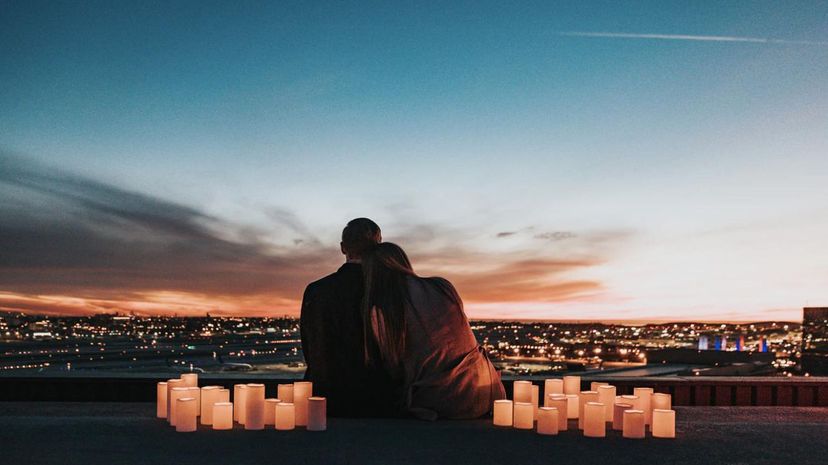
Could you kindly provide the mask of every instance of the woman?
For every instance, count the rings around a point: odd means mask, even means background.
[[[462,308],[462,301],[454,288],[447,280],[440,278],[421,278],[415,274],[405,253],[398,245],[386,242],[377,245],[362,261],[365,284],[363,303],[363,315],[366,326],[366,358],[369,364],[380,364],[402,387],[401,407],[403,411],[420,418],[433,420],[439,418],[464,419],[480,417],[490,411],[494,400],[505,398],[505,391],[498,374],[477,342]]]

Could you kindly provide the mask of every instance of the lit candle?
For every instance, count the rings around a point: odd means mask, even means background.
[[[579,376],[563,376],[563,387],[564,393],[568,395],[573,394],[577,395],[581,390],[581,380]]]
[[[176,422],[177,418],[176,414],[178,403],[177,405],[177,400],[181,398],[190,397],[189,394],[190,393],[189,388],[185,387],[176,387],[172,389],[168,402],[170,405],[170,411],[168,415],[168,420],[171,426],[176,426]]]
[[[623,417],[623,423],[622,434],[623,438],[641,439],[645,437],[644,413],[642,410],[632,409],[624,410]]]
[[[229,430],[233,428],[233,404],[229,402],[217,402],[213,404],[212,423],[213,430]]]
[[[275,430],[293,430],[295,427],[295,408],[293,403],[286,402],[282,401],[276,405],[275,416]]]
[[[578,424],[578,428],[582,430],[584,429],[585,409],[585,404],[589,402],[598,402],[598,393],[594,391],[581,391],[579,398],[579,409]]]
[[[167,418],[167,382],[157,382],[157,409],[156,414],[157,418]]]
[[[293,399],[294,384],[277,384],[277,398],[283,402],[292,403]]]
[[[539,406],[539,386],[533,384],[531,388],[531,402],[534,408],[533,411],[533,419],[537,419],[538,410]]]
[[[530,402],[514,402],[514,427],[518,429],[533,429],[534,423],[533,415],[534,411],[534,408]]]
[[[173,420],[171,416],[172,405],[170,401],[172,394],[172,389],[176,387],[184,387],[184,382],[180,379],[171,379],[166,382],[167,388],[167,412],[166,417],[169,423],[172,424]]]
[[[322,397],[310,397],[307,404],[308,408],[307,429],[309,431],[325,431],[327,427],[326,416],[326,398]]]
[[[532,389],[532,383],[529,381],[514,381],[513,386],[513,398],[514,402],[531,403]]]
[[[642,406],[642,401],[639,396],[631,395],[625,395],[621,396],[621,403],[626,403],[632,405],[632,408],[636,410],[642,410],[643,404]]]
[[[544,397],[545,401],[548,399],[550,394],[563,394],[563,380],[559,379],[546,379],[544,383]]]
[[[577,419],[579,415],[579,396],[576,394],[566,394],[567,400],[567,419]]]
[[[201,403],[200,407],[201,419],[201,424],[206,425],[212,425],[213,404],[218,401],[217,397],[221,389],[219,386],[206,386],[201,388]]]
[[[605,407],[605,421],[609,422],[613,421],[613,406],[616,394],[616,387],[607,384],[597,386],[598,398],[598,402],[602,403]]]
[[[234,387],[233,399],[234,405],[234,420],[243,425],[245,423],[246,409],[246,405],[245,403],[247,386],[244,384],[236,384]]]
[[[497,426],[512,426],[513,422],[513,402],[510,400],[501,399],[503,400],[495,400],[493,408],[493,423]]]
[[[189,396],[194,398],[196,401],[196,416],[200,415],[201,392],[199,387],[186,387],[189,391]]]
[[[675,438],[675,411],[668,409],[653,409],[653,416],[652,418],[653,422],[651,428],[653,437],[660,438]]]
[[[245,395],[245,406],[246,410],[244,426],[246,430],[260,430],[264,428],[265,386],[262,384],[248,384]]]
[[[594,391],[598,392],[599,391],[598,388],[600,386],[608,385],[608,383],[606,382],[598,382],[592,381],[590,384],[590,391]]]
[[[175,426],[177,432],[192,432],[196,431],[197,425],[197,411],[198,403],[197,399],[190,397],[185,397],[176,399],[176,413]]]
[[[663,393],[654,393],[651,397],[651,406],[653,410],[658,409],[665,410],[669,410],[672,408],[671,401],[671,395]]]
[[[557,408],[558,412],[558,431],[566,431],[568,428],[568,423],[567,419],[568,415],[568,407],[567,396],[563,394],[551,394],[546,397],[547,407]]]
[[[312,396],[312,382],[302,381],[294,383],[294,393],[295,419],[295,424],[298,426],[306,426],[308,419],[308,398]]]
[[[640,409],[644,411],[645,424],[649,425],[652,421],[652,414],[651,397],[653,393],[653,389],[644,387],[638,387],[634,389],[633,394],[639,396],[641,401],[641,405]]]
[[[633,405],[628,403],[615,403],[613,407],[614,417],[613,415],[612,430],[623,431],[623,415],[624,411],[628,410],[633,409]]]
[[[584,436],[589,437],[606,437],[606,432],[605,408],[604,404],[597,402],[587,402],[584,406]]]
[[[184,386],[189,387],[198,387],[198,373],[187,373],[181,375],[180,379],[184,382]]]
[[[230,393],[229,389],[223,388],[219,390],[217,395],[216,393],[216,402],[230,402]]]
[[[275,408],[277,404],[281,402],[279,399],[273,398],[264,399],[265,401],[264,425],[275,426]]]
[[[537,433],[544,435],[558,435],[558,424],[559,426],[558,418],[559,412],[557,408],[553,407],[541,407],[538,411]]]

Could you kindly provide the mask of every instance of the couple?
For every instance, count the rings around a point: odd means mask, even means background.
[[[450,282],[441,278],[423,278],[416,275],[404,251],[393,243],[382,243],[379,225],[366,218],[358,218],[349,222],[342,232],[341,250],[347,261],[334,273],[308,285],[303,298],[300,323],[302,346],[307,366],[305,378],[314,383],[314,393],[328,398],[328,413],[339,416],[391,416],[406,415],[432,420],[439,418],[463,419],[480,417],[490,411],[494,400],[505,398],[505,392],[499,376],[473,334],[462,308],[462,300]]]

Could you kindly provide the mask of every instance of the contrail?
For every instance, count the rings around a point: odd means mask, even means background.
[[[636,39],[661,40],[678,40],[691,41],[724,42],[760,43],[773,44],[806,45],[824,46],[828,46],[828,42],[824,41],[790,40],[753,37],[719,36],[672,34],[627,33],[605,32],[593,32],[572,31],[568,32],[557,32],[557,35],[576,37],[609,38]]]

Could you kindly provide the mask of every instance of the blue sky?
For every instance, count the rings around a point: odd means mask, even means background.
[[[828,6],[823,2],[537,2],[410,3],[120,2],[6,2],[0,9],[0,145],[15,171],[53,173],[22,184],[7,173],[4,223],[13,231],[66,231],[75,227],[134,245],[155,234],[174,245],[193,238],[159,234],[153,221],[148,236],[131,239],[129,223],[105,229],[64,190],[57,197],[50,183],[91,186],[83,195],[98,195],[110,185],[125,199],[144,198],[139,208],[179,211],[224,243],[251,247],[250,259],[279,259],[272,289],[264,284],[246,291],[152,280],[119,294],[119,281],[100,286],[94,274],[76,279],[9,259],[0,273],[16,278],[0,290],[9,308],[23,308],[43,298],[72,299],[81,311],[132,307],[153,313],[173,300],[181,312],[227,307],[229,312],[295,312],[303,281],[326,274],[339,260],[336,236],[350,217],[369,216],[382,224],[385,239],[401,243],[424,274],[442,274],[457,283],[472,316],[586,319],[704,318],[709,319],[798,319],[802,305],[828,304],[828,187]],[[170,271],[145,267],[133,270],[125,258],[101,252],[126,280]],[[209,277],[214,265],[182,261]],[[78,215],[60,215],[72,207]]]

